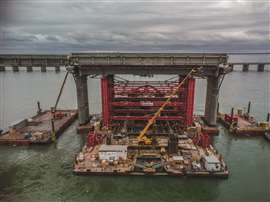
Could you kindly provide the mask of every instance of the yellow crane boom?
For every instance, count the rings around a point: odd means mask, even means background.
[[[142,142],[145,144],[151,144],[151,139],[147,138],[145,135],[148,130],[152,124],[153,124],[164,109],[168,103],[169,103],[173,96],[177,93],[180,88],[184,83],[192,74],[192,73],[196,71],[193,68],[187,75],[179,84],[175,89],[170,95],[167,99],[158,110],[151,118],[152,119],[149,119],[147,124],[144,128],[140,133],[138,137],[137,136],[139,143]]]

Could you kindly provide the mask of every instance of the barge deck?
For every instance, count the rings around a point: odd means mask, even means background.
[[[269,131],[269,124],[265,122],[260,123],[258,122],[254,119],[250,117],[246,117],[239,115],[238,114],[233,116],[233,118],[231,118],[231,116],[224,113],[219,113],[218,116],[218,120],[225,128],[229,129],[230,133],[236,136],[261,136],[265,135],[266,132]]]
[[[174,131],[173,135],[169,133],[156,135],[151,132],[151,136],[154,143],[149,145],[141,145],[135,135],[131,135],[125,132],[120,135],[116,129],[112,130],[105,129],[96,131],[97,124],[95,124],[95,131],[90,131],[87,138],[87,143],[82,149],[80,153],[75,156],[73,172],[78,175],[125,175],[170,176],[191,176],[227,178],[230,174],[221,154],[218,153],[210,143],[205,148],[204,144],[198,144],[191,129],[189,132],[185,131]],[[89,140],[95,141],[95,144]],[[96,133],[99,135],[94,135]]]
[[[5,132],[0,135],[0,144],[5,145],[19,145],[42,144],[47,144],[52,142],[52,125],[51,121],[52,117],[52,114],[50,110],[45,111],[41,112],[31,118],[25,119],[14,124],[10,126],[8,131]],[[57,110],[56,114],[56,118],[54,120],[55,137],[58,138],[64,131],[68,127],[75,121],[78,115],[77,110]]]

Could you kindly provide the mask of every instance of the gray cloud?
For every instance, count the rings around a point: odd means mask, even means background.
[[[270,51],[270,8],[269,1],[233,0],[192,0],[159,1],[155,0],[149,1],[141,1],[131,0],[119,1],[51,0],[2,0],[0,4],[0,53],[52,53],[66,53],[74,51],[93,51],[102,50],[131,51],[186,51],[190,52],[209,51],[229,52],[234,51]]]

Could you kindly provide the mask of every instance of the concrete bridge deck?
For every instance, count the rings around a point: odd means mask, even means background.
[[[230,67],[227,63],[228,58],[227,54],[219,53],[210,53],[206,54],[198,53],[119,53],[115,52],[105,53],[91,52],[93,53],[73,53],[69,55],[0,55],[0,66],[4,68],[6,66],[11,66],[15,68],[22,66],[28,67],[29,69],[35,66],[41,66],[41,71],[46,71],[47,66],[55,66],[65,65],[68,71],[73,74],[75,81],[77,92],[77,100],[80,124],[87,124],[89,120],[89,110],[87,77],[92,74],[103,74],[107,75],[120,74],[134,74],[138,75],[161,74],[170,74],[185,75],[194,68],[200,69],[197,75],[207,79],[207,90],[205,110],[205,119],[209,125],[216,125],[218,95],[220,84],[221,76],[231,71]]]

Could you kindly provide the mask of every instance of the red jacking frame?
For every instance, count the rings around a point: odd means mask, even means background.
[[[194,103],[195,87],[195,80],[194,78],[190,78],[187,83],[187,94],[188,94],[186,98],[186,120],[185,125],[187,126],[191,126],[193,121],[193,117]]]
[[[113,75],[107,75],[102,77],[101,81],[102,101],[102,110],[103,124],[108,127],[112,121],[121,121],[130,120],[147,121],[158,109],[162,105],[166,98],[177,86],[182,79],[181,76],[179,80],[180,81],[118,81],[114,79]],[[180,124],[184,127],[191,125],[193,120],[194,91],[195,87],[195,79],[190,78],[179,91],[178,95],[175,96],[170,103],[162,113],[158,120],[171,121],[180,121]]]
[[[103,75],[103,76],[101,79],[101,86],[102,104],[102,112],[103,122],[104,126],[108,127],[109,126],[110,116],[111,101],[113,96],[112,86],[113,84],[113,75]]]

